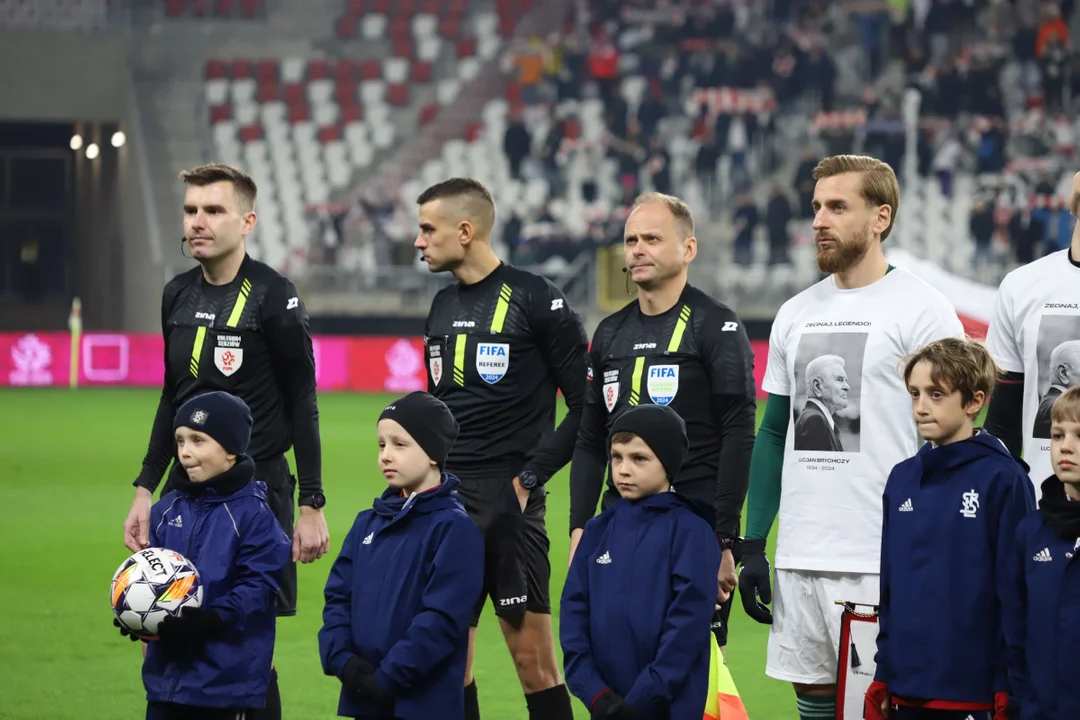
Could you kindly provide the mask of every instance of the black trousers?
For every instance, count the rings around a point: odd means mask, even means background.
[[[252,709],[238,708],[207,708],[169,703],[150,702],[147,706],[145,720],[250,720]]]

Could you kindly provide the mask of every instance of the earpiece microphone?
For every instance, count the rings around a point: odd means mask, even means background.
[[[622,271],[624,274],[628,272],[628,268],[624,267],[623,266]]]

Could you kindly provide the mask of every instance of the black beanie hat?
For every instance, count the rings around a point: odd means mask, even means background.
[[[252,431],[253,420],[249,407],[242,399],[223,391],[215,391],[192,397],[181,406],[174,417],[173,429],[185,427],[202,432],[214,439],[228,452],[235,455],[246,455]]]
[[[458,436],[459,427],[446,404],[427,392],[417,391],[398,399],[386,407],[380,415],[378,420],[391,419],[397,422],[417,443],[434,462],[443,470],[448,453]]]
[[[608,443],[610,451],[611,437],[620,432],[629,432],[638,436],[646,443],[662,464],[669,480],[673,482],[688,453],[688,441],[685,422],[675,411],[668,407],[650,404],[632,407],[620,415],[612,425]]]

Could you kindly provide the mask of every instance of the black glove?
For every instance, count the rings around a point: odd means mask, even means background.
[[[120,619],[114,617],[113,621],[113,625],[118,628],[122,637],[126,637],[133,642],[138,641],[141,639],[135,635],[125,626],[118,620]]]
[[[622,697],[608,689],[596,698],[590,710],[590,720],[644,720],[642,715],[627,705]]]
[[[374,677],[375,667],[369,662],[358,656],[353,656],[346,663],[342,675],[343,686],[353,694],[374,704],[379,708],[385,710],[392,710],[392,697],[379,686]]]
[[[741,567],[739,575],[739,591],[744,609],[747,615],[760,623],[772,625],[772,612],[767,606],[771,601],[770,566],[766,553],[766,541],[762,539],[746,539],[741,544]]]
[[[208,641],[216,639],[224,634],[225,626],[221,616],[212,610],[200,608],[189,607],[183,609],[179,617],[170,615],[161,621],[158,628],[159,642],[174,648],[190,650],[199,648]]]

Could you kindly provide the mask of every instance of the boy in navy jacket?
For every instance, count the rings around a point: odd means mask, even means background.
[[[148,643],[142,674],[147,693],[147,720],[233,720],[265,705],[274,651],[278,584],[291,555],[292,545],[268,505],[265,484],[254,479],[254,461],[246,455],[253,419],[247,405],[240,399],[225,392],[211,392],[191,398],[178,409],[174,421],[177,457],[187,474],[151,508],[149,546],[171,549],[184,555],[198,570],[204,591],[202,607],[184,609],[180,617],[167,616],[159,625],[158,640]]]
[[[1076,661],[1080,640],[1080,536],[1080,387],[1074,386],[1057,398],[1051,409],[1051,461],[1055,474],[1042,483],[1039,510],[1025,518],[1016,532],[1007,582],[1015,592],[1014,612],[1006,616],[1005,630],[1011,641],[1009,672],[1012,697],[1011,720],[1074,720],[1080,717],[1080,683],[1077,679]]]
[[[914,418],[923,439],[928,441],[914,457],[896,465],[884,490],[879,613],[875,679],[866,696],[864,717],[873,720],[887,717],[924,720],[1008,719],[1006,653],[1001,626],[1007,593],[1002,580],[1003,567],[1011,560],[1015,530],[1024,516],[1034,508],[1034,490],[1024,470],[998,439],[973,426],[993,388],[996,366],[984,346],[973,341],[948,338],[927,345],[907,360],[903,377],[911,395]]]
[[[388,487],[372,508],[358,515],[331,570],[325,589],[324,624],[318,635],[323,671],[342,680],[338,714],[346,717],[412,720],[461,720],[464,715],[464,685],[470,613],[482,590],[484,554],[481,533],[467,515],[455,489],[460,481],[442,470],[449,450],[458,435],[458,426],[446,405],[426,392],[414,392],[387,406],[378,421],[379,462]]]
[[[715,541],[711,508],[697,505],[672,490],[671,484],[687,454],[688,443],[684,421],[671,409],[663,406],[640,405],[627,410],[613,423],[610,439],[612,477],[622,498],[610,508],[587,523],[564,586],[560,612],[560,635],[568,688],[590,709],[591,717],[621,720],[678,720],[702,717],[707,700],[710,660],[711,624],[717,595],[720,551]]]

